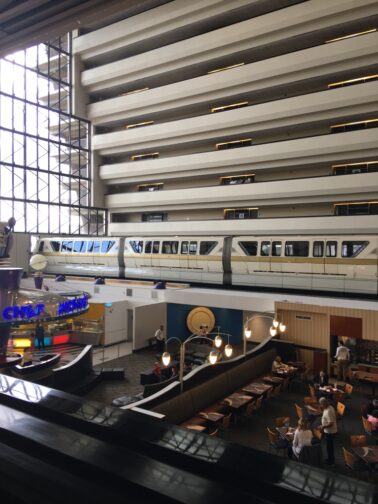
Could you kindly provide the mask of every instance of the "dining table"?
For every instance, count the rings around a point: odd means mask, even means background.
[[[276,429],[282,438],[292,443],[294,438],[294,435],[296,428],[292,427],[286,427],[282,426],[284,427],[276,427]]]
[[[269,385],[265,383],[257,382],[252,382],[242,388],[242,391],[248,394],[254,395],[258,396],[263,395],[269,390],[272,389],[272,385]]]
[[[214,411],[200,411],[198,414],[198,416],[210,422],[215,423],[221,420],[225,417],[225,414],[220,412]]]
[[[278,385],[283,383],[284,379],[284,378],[277,376],[267,375],[262,378],[262,381],[269,384]]]
[[[230,409],[238,410],[247,404],[251,401],[252,401],[252,397],[250,395],[246,395],[238,393],[234,393],[230,395],[223,399],[223,403],[227,405]]]

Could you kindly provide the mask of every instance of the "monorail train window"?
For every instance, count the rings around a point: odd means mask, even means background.
[[[308,257],[309,253],[309,242],[307,241],[287,241],[285,244],[285,256],[307,257]]]
[[[42,252],[44,247],[44,242],[43,240],[39,243],[38,252]]]
[[[200,244],[199,255],[207,255],[214,249],[218,242],[214,241],[201,241]]]
[[[189,246],[189,254],[192,255],[196,255],[197,253],[197,242],[195,241],[190,241]]]
[[[314,241],[313,246],[313,257],[323,257],[324,253],[324,242],[322,241]]]
[[[183,241],[181,244],[181,254],[185,254],[196,255],[197,249],[197,242],[191,241],[193,242]]]
[[[327,241],[326,244],[326,257],[336,257],[337,255],[337,242],[335,241]]]
[[[270,241],[262,241],[261,244],[260,255],[263,256],[269,256],[270,254]]]
[[[129,242],[132,249],[135,253],[142,253],[143,249],[143,241],[138,240],[134,240]]]
[[[344,257],[355,257],[360,254],[369,243],[368,241],[343,241],[342,244],[342,249],[341,256]]]
[[[101,252],[103,253],[107,253],[111,248],[114,245],[115,241],[105,240],[107,241],[103,241],[101,247]]]
[[[159,241],[153,241],[155,242],[150,241],[146,241],[145,248],[145,253],[159,253],[160,243]]]
[[[50,243],[51,247],[54,252],[59,252],[60,248],[60,242],[52,240],[51,242],[50,240]]]
[[[178,252],[178,241],[163,241],[162,244],[162,253],[165,254],[177,254]]]
[[[282,250],[282,242],[278,241],[273,241],[272,244],[272,256],[281,256]]]
[[[71,241],[63,241],[62,244],[62,248],[61,250],[65,252],[72,252],[73,244],[73,242]]]
[[[89,240],[87,250],[89,252],[98,253],[100,250],[100,242],[98,241],[94,242]]]
[[[238,242],[239,245],[246,255],[251,256],[255,256],[257,255],[258,243],[257,241],[241,241],[243,242]]]
[[[235,176],[221,177],[221,184],[224,185],[235,185],[253,183],[254,181],[254,175],[239,175]]]
[[[75,241],[73,247],[73,251],[76,252],[85,252],[86,250],[86,245],[87,245],[85,241]]]
[[[256,208],[240,208],[236,209],[225,209],[224,212],[224,218],[227,219],[248,219],[257,218],[258,216],[258,209]]]

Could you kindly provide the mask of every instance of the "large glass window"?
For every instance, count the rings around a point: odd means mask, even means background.
[[[309,242],[307,241],[287,241],[285,244],[285,256],[289,256],[306,257],[309,255]]]
[[[0,221],[6,221],[13,215],[16,220],[15,230],[21,232],[58,234],[95,235],[106,234],[106,210],[90,207],[90,153],[89,122],[72,114],[71,97],[72,92],[71,75],[71,35],[66,35],[44,43],[9,55],[0,60]]]

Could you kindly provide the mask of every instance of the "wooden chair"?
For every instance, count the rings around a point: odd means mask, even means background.
[[[366,435],[352,435],[350,436],[351,446],[366,446],[367,444],[367,439]]]
[[[271,430],[271,429],[267,428],[269,447],[274,449],[278,455],[282,449],[284,452],[287,448],[287,442],[286,442],[282,439],[280,437],[278,433]]]
[[[351,397],[353,390],[353,385],[346,383],[344,389],[344,401],[348,401],[351,408]]]
[[[232,414],[231,412],[227,415],[221,420],[220,427],[224,430],[230,427],[232,418]]]
[[[260,409],[261,409],[263,398],[262,394],[261,396],[258,397],[254,403],[250,403],[253,405],[254,405],[254,410],[257,411]]]
[[[316,396],[315,390],[314,385],[313,387],[310,383],[308,386],[309,386],[310,396],[316,400],[317,399]]]
[[[296,412],[299,420],[299,418],[303,418],[305,417],[305,413],[304,408],[300,407],[299,405],[295,404],[295,405]]]
[[[358,477],[359,477],[359,472],[362,471],[367,470],[369,469],[368,465],[363,462],[363,461],[356,458],[354,454],[350,452],[342,446],[344,460],[345,462],[346,467],[353,471],[354,472],[356,472]]]
[[[341,420],[343,428],[344,428],[343,417],[344,417],[345,409],[345,404],[341,403],[342,402],[337,402],[336,409],[337,416],[337,420]]]
[[[367,419],[362,416],[361,418],[362,418],[363,427],[366,435],[373,437],[375,440],[377,444],[378,441],[378,433],[373,431],[372,425]]]
[[[275,397],[279,396],[279,395],[281,391],[282,386],[280,383],[278,386],[274,387],[272,392],[272,396]]]
[[[317,397],[307,396],[305,397],[304,398],[304,404],[307,405],[318,405],[318,402],[316,398]]]
[[[290,424],[290,417],[288,416],[285,416],[281,417],[277,417],[275,420],[276,427],[283,427],[285,424],[286,423]]]
[[[213,437],[217,437],[219,433],[219,428],[214,428],[213,430],[209,432],[209,436]]]

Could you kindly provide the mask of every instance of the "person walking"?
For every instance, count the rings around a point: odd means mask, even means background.
[[[337,432],[337,425],[336,414],[335,409],[331,406],[326,398],[322,397],[319,400],[319,404],[323,412],[321,420],[321,425],[320,429],[322,433],[324,433],[326,439],[327,459],[325,462],[328,465],[334,465],[334,438]]]
[[[38,346],[38,350],[41,350],[42,347],[45,348],[44,338],[45,332],[42,324],[40,323],[38,323],[36,329],[36,339]]]
[[[164,332],[164,326],[162,325],[160,325],[159,329],[155,332],[155,336],[157,352],[159,353],[163,353],[164,349],[164,339],[165,341]]]
[[[340,380],[346,381],[350,355],[349,354],[349,349],[344,345],[342,341],[339,341],[338,348],[337,347],[335,358],[337,362],[337,379]]]

